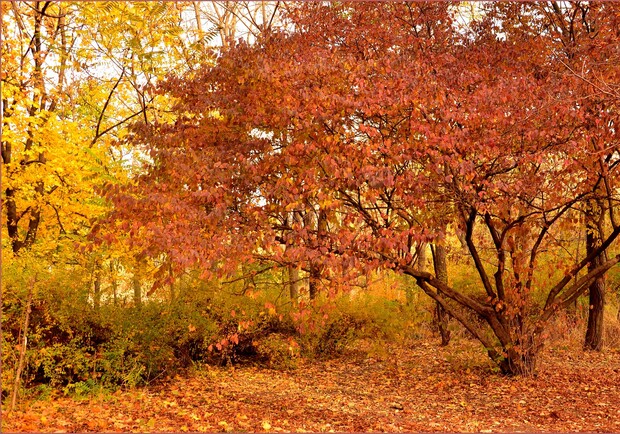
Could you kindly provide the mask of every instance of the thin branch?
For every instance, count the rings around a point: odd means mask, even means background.
[[[111,126],[107,128],[103,131],[97,136],[95,137],[91,143],[90,147],[92,147],[98,139],[110,131],[123,124],[135,117],[138,116],[148,109],[146,107],[122,120]]]
[[[109,93],[103,107],[98,119],[96,127],[95,137],[91,143],[91,147],[101,135],[100,133],[100,129],[103,118],[108,106],[115,91],[123,78],[125,74],[125,68],[124,66],[118,79]]]
[[[602,93],[608,96],[615,98],[620,98],[620,94],[615,92],[611,92],[604,89],[573,69],[566,63],[562,59],[558,57],[558,61],[574,75],[578,78],[590,85]],[[605,86],[609,87],[608,85]]]

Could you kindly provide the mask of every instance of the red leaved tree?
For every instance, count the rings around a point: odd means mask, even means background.
[[[614,156],[605,167],[586,144],[597,130],[584,116],[582,106],[574,101],[575,76],[568,76],[548,40],[551,36],[535,13],[519,17],[520,10],[492,4],[484,16],[465,24],[454,21],[455,9],[450,4],[311,3],[292,9],[285,30],[267,33],[253,45],[240,43],[221,54],[215,66],[207,67],[193,77],[171,78],[161,89],[177,99],[175,122],[137,126],[130,140],[148,150],[152,163],[128,190],[111,194],[117,206],[116,218],[124,218],[150,253],[166,252],[177,267],[198,266],[207,272],[231,272],[239,261],[270,261],[280,264],[308,264],[329,271],[330,276],[350,276],[359,270],[390,269],[413,276],[421,288],[481,341],[489,355],[507,375],[532,372],[548,320],[589,288],[589,284],[620,260],[617,256],[592,265],[620,233],[617,225],[576,263],[555,265],[566,270],[559,278],[541,268],[540,255],[572,247],[560,233],[576,229],[574,213],[595,198],[613,205],[616,201]],[[443,277],[416,268],[416,246],[424,242],[442,243],[449,227],[463,231],[480,289],[477,293],[448,285]],[[519,20],[532,23],[532,32],[516,31]]]

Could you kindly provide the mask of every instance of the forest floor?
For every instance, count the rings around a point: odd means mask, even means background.
[[[96,431],[150,432],[157,431],[257,432],[450,431],[454,432],[539,431],[565,432],[588,431],[620,432],[620,352],[613,350],[596,353],[564,348],[550,348],[542,354],[536,377],[506,378],[495,372],[480,349],[465,338],[444,349],[427,341],[415,341],[406,348],[387,348],[373,357],[362,351],[352,351],[341,357],[326,361],[302,361],[297,369],[285,371],[250,366],[234,367],[202,367],[186,377],[178,377],[162,384],[81,399],[60,397],[22,403],[19,410],[2,417],[3,431],[73,432]]]

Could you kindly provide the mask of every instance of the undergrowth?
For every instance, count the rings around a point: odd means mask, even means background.
[[[400,297],[390,297],[388,293],[359,292],[292,303],[287,297],[282,297],[282,286],[274,285],[265,289],[249,291],[238,287],[188,280],[177,285],[174,297],[145,299],[140,308],[126,302],[107,300],[95,310],[86,287],[77,281],[57,279],[48,281],[45,290],[38,290],[33,298],[21,392],[22,396],[39,399],[61,394],[77,397],[109,393],[120,388],[130,388],[173,378],[186,370],[204,365],[233,365],[254,364],[273,369],[297,369],[301,360],[330,359],[354,351],[388,359],[387,345],[416,345],[421,341],[437,346],[439,340],[432,325],[433,303],[425,298],[414,298],[414,304],[407,301],[401,288]],[[2,394],[5,398],[10,394],[19,357],[27,280],[15,278],[5,286],[3,295]],[[558,315],[549,328],[548,348],[582,349],[587,311],[578,307],[574,312]],[[608,349],[620,351],[620,322],[617,317],[617,306],[612,302],[607,305],[605,344]],[[470,352],[452,352],[448,361],[455,366],[467,366]],[[453,319],[449,325],[454,339],[474,341]]]
[[[22,376],[22,395],[37,396],[41,399],[59,393],[78,397],[111,392],[119,388],[130,388],[172,378],[188,369],[203,364],[220,365],[255,364],[274,369],[295,369],[301,359],[329,358],[337,357],[352,347],[357,340],[370,339],[380,346],[382,342],[397,342],[415,335],[427,318],[425,311],[406,306],[400,302],[369,294],[343,295],[334,299],[323,297],[312,302],[304,299],[297,304],[281,300],[279,289],[240,293],[236,288],[223,288],[216,284],[185,282],[183,286],[179,285],[174,299],[147,299],[138,307],[126,302],[115,304],[109,299],[96,310],[89,299],[87,290],[77,285],[37,292],[32,303],[24,370]],[[2,371],[3,397],[9,396],[19,358],[24,309],[24,290],[9,286],[4,294]]]

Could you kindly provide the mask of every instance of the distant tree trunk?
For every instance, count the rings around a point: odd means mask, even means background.
[[[113,302],[114,306],[118,306],[118,284],[116,278],[114,277],[111,282],[113,294]]]
[[[283,277],[285,273],[287,276],[282,278],[288,282],[289,295],[294,306],[299,302],[301,282],[300,277],[299,268],[293,264],[289,264],[283,272]],[[287,224],[291,227],[295,226],[296,220],[303,224],[303,220],[299,214],[294,212],[290,212],[287,216]]]
[[[101,271],[97,263],[95,266],[94,281],[94,291],[93,298],[94,308],[97,313],[100,309],[101,303]]]
[[[293,304],[297,304],[299,300],[300,290],[300,284],[299,269],[292,265],[288,265],[287,269],[288,273],[288,280],[289,292],[291,300]]]
[[[115,269],[114,260],[111,260],[110,263],[111,283],[113,295],[113,302],[114,306],[118,306],[118,282],[117,284]]]
[[[320,210],[315,214],[314,210],[308,210],[304,217],[304,224],[306,228],[310,228],[316,230],[317,236],[316,243],[317,247],[322,243],[328,232],[327,217],[325,211]],[[308,271],[309,275],[308,280],[309,296],[310,300],[315,300],[319,292],[319,286],[322,274],[322,266],[316,262],[312,262],[309,264]]]
[[[406,305],[407,306],[411,306],[413,305],[415,300],[414,293],[414,289],[413,285],[409,285],[405,287]]]
[[[441,244],[436,244],[432,251],[434,268],[437,279],[446,284],[448,284],[447,255],[445,246]],[[435,310],[437,327],[440,333],[442,346],[447,346],[450,341],[451,334],[448,328],[449,315],[441,305],[437,301]]]
[[[585,337],[584,348],[590,350],[601,351],[603,344],[604,318],[605,290],[605,275],[603,274],[594,280],[589,287],[588,320],[586,333]],[[602,242],[602,217],[604,216],[602,207],[596,201],[592,200],[587,204],[586,215],[586,256],[594,251]],[[602,264],[607,259],[602,255],[598,255],[588,266],[588,271],[591,271]]]
[[[174,278],[172,264],[173,263],[169,263],[168,270],[170,281],[169,289],[170,291],[170,303],[173,304],[176,300],[175,280]]]
[[[318,286],[320,281],[320,277],[321,275],[320,270],[318,266],[314,264],[310,266],[309,275],[309,296],[310,300],[314,300],[318,294],[319,290]]]
[[[567,306],[566,311],[569,320],[576,324],[579,319],[578,314],[579,313],[578,306],[578,298],[575,298],[571,304]],[[575,255],[575,264],[579,263],[581,252],[582,237],[580,233],[576,238]],[[574,278],[574,282],[577,282],[579,276],[575,274]]]
[[[136,309],[140,310],[142,306],[142,300],[141,269],[141,262],[139,262],[134,266],[134,270],[132,280],[133,293],[134,305]]]
[[[141,284],[139,276],[135,275],[134,274],[132,281],[133,291],[134,305],[137,309],[141,309],[142,303],[142,297]]]

